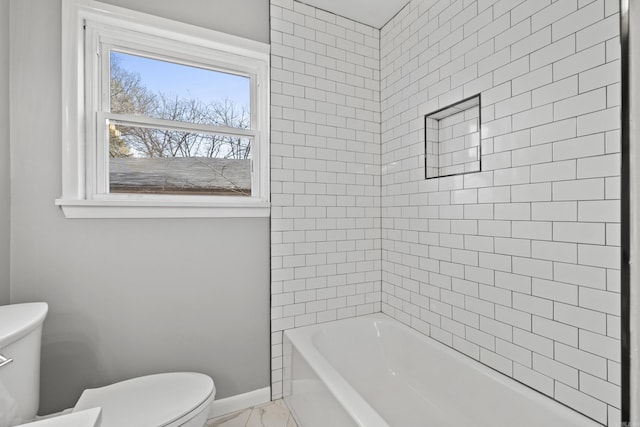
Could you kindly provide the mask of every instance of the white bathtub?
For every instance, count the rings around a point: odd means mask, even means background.
[[[427,337],[383,314],[377,314],[285,331],[284,337],[284,388],[285,400],[300,427],[454,427],[588,427],[601,425],[492,369],[438,342]]]

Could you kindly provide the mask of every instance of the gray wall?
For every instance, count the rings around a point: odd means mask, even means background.
[[[269,42],[269,0],[190,0],[186,2],[177,2],[173,0],[98,0],[103,2],[132,9],[183,22],[267,43]]]
[[[60,86],[60,0],[11,0],[12,68],[11,88],[12,102],[11,142],[12,190],[15,195],[11,207],[11,303],[44,300],[51,305],[43,335],[41,415],[71,406],[84,388],[98,386],[136,376],[164,371],[193,370],[210,374],[215,380],[218,399],[269,386],[269,222],[267,218],[245,219],[82,220],[65,218],[53,201],[61,195]],[[175,2],[175,11],[185,19],[213,15],[213,7],[206,8],[200,0]],[[129,2],[142,7],[153,2]]]
[[[9,243],[10,211],[9,207],[10,197],[9,150],[9,101],[8,97],[9,81],[9,0],[0,0],[0,305],[9,303],[9,254],[10,248]]]

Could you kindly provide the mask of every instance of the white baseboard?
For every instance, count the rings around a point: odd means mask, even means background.
[[[260,405],[269,402],[271,399],[271,390],[269,386],[264,388],[237,395],[218,400],[213,401],[210,409],[209,418],[214,418],[254,406]]]

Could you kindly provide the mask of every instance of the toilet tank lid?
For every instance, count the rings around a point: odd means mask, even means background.
[[[47,303],[41,302],[29,303],[13,304],[0,306],[0,349],[20,339],[36,328],[41,325],[47,315],[48,307]]]

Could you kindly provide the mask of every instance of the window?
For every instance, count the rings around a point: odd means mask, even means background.
[[[67,217],[152,217],[269,216],[268,164],[268,45],[89,0],[63,0],[63,195],[58,201]]]
[[[427,179],[481,171],[480,116],[480,94],[472,97],[429,114],[425,115],[425,178]]]

